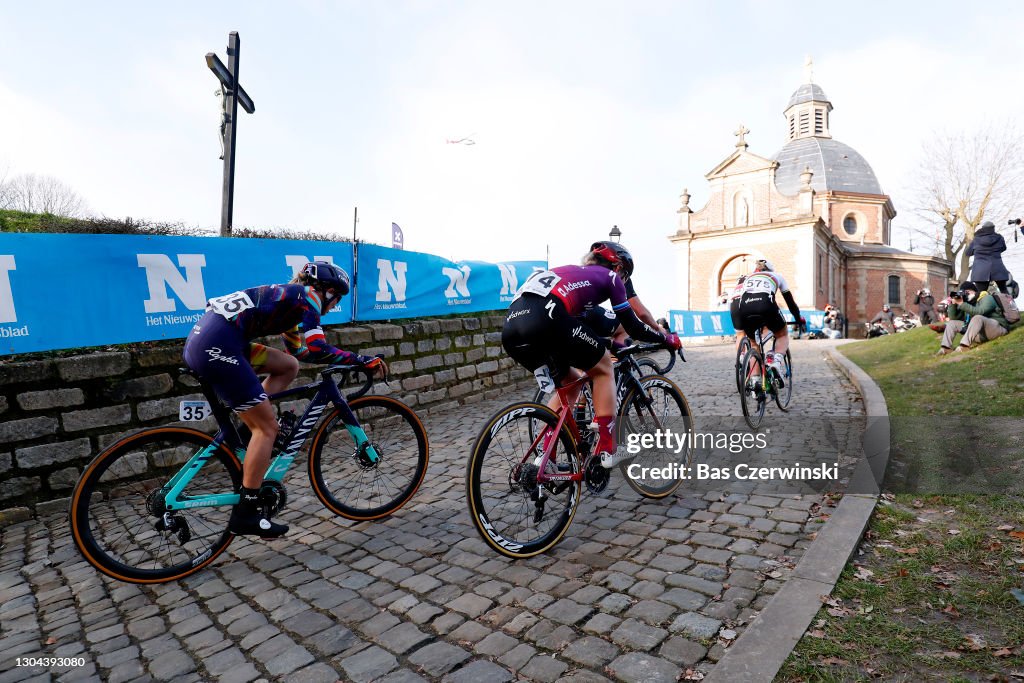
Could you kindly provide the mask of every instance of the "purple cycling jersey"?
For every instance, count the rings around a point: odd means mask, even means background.
[[[247,340],[251,340],[262,336],[282,334],[288,352],[303,361],[326,363],[345,363],[360,362],[357,355],[337,348],[327,343],[321,326],[320,317],[322,302],[320,295],[313,288],[297,284],[269,285],[243,290],[209,300],[207,310],[222,316],[240,330]]]
[[[578,316],[590,308],[607,300],[626,330],[635,337],[642,340],[656,342],[664,341],[664,336],[637,318],[627,299],[626,286],[615,271],[601,265],[566,265],[535,273],[521,286],[516,299],[526,293],[553,298],[561,302],[569,316]]]

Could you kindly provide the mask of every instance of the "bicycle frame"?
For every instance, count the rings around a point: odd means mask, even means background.
[[[589,376],[585,375],[564,386],[556,387],[556,393],[561,404],[557,413],[558,421],[552,429],[555,435],[560,434],[564,425],[568,425],[570,433],[575,443],[580,443],[582,436],[575,419],[569,420],[568,416],[574,411],[569,410],[570,406],[575,407],[584,385],[591,380]],[[557,436],[549,441],[548,446],[534,463],[538,466],[537,480],[538,484],[549,482],[575,482],[583,479],[587,463],[581,463],[580,471],[574,474],[546,473],[546,467],[557,448]],[[632,366],[632,369],[637,370],[635,359],[630,355],[618,361],[615,366],[616,380],[616,405],[620,405],[625,394],[634,386],[639,386],[642,390],[642,383],[632,372],[621,370],[622,365]],[[538,435],[527,450],[527,454],[532,453],[546,434],[550,432],[545,428]]]
[[[263,480],[281,481],[310,433],[319,421],[328,405],[332,404],[339,410],[343,423],[359,449],[364,451],[373,463],[380,458],[335,382],[329,378],[335,372],[345,368],[331,368],[321,372],[322,380],[273,394],[267,398],[272,401],[316,391],[303,414],[296,422],[288,443],[269,465]],[[205,463],[225,443],[234,451],[239,460],[244,462],[245,450],[238,432],[231,421],[229,411],[206,385],[202,383],[203,393],[210,402],[214,416],[220,428],[210,445],[195,453],[165,485],[165,508],[168,512],[181,509],[234,505],[239,502],[239,493],[212,494],[197,496],[183,496],[184,490]]]

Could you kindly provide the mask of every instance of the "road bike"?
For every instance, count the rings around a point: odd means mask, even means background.
[[[178,424],[145,429],[119,440],[104,450],[85,468],[71,496],[69,515],[74,542],[86,560],[98,570],[114,578],[131,583],[157,583],[181,579],[206,567],[225,550],[235,536],[227,528],[232,506],[238,503],[248,430],[236,428],[230,412],[207,383],[199,381],[205,401],[181,401]],[[400,401],[386,396],[365,395],[374,382],[372,372],[360,365],[336,365],[319,371],[320,380],[271,395],[270,400],[313,395],[302,415],[290,421],[286,412],[260,492],[262,513],[268,518],[285,508],[288,496],[283,479],[299,452],[311,437],[307,467],[314,495],[334,514],[352,520],[375,520],[394,513],[415,494],[426,472],[429,456],[427,433],[415,412]],[[356,391],[344,398],[335,376],[341,374],[341,384],[361,372],[366,379]],[[220,429],[214,436],[180,423],[212,418]]]
[[[578,409],[581,394],[591,380],[584,376],[556,389],[561,404],[557,412],[535,402],[519,402],[501,409],[488,420],[474,444],[466,471],[467,499],[473,524],[487,545],[502,555],[514,558],[527,558],[549,550],[559,542],[571,524],[582,495],[584,483],[591,493],[600,493],[608,487],[612,472],[602,466],[594,451],[598,434],[589,428],[590,416]],[[688,403],[680,388],[668,378],[658,375],[638,377],[631,358],[641,344],[616,351],[621,367],[619,374],[617,424],[620,448],[629,448],[635,437],[668,429],[684,436],[685,448],[678,453],[663,449],[639,449],[633,458],[618,464],[629,486],[646,498],[662,499],[675,492],[682,482],[680,466],[689,467],[693,456],[692,439],[693,419]]]
[[[788,349],[783,357],[783,365],[781,375],[774,366],[766,366],[764,347],[771,340],[771,351],[775,354],[775,335],[770,331],[764,332],[758,327],[753,343],[746,339],[746,349],[737,371],[737,380],[743,414],[748,425],[755,430],[759,428],[765,413],[767,402],[773,398],[781,410],[788,411],[793,391],[793,373],[791,353]]]

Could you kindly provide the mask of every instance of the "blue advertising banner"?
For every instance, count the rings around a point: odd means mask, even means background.
[[[250,287],[288,282],[307,260],[329,260],[353,272],[353,251],[350,243],[294,240],[124,235],[25,234],[4,233],[0,235],[0,355],[184,337],[204,311],[207,299]],[[352,298],[348,297],[323,320],[326,325],[352,320]]]
[[[669,310],[669,323],[675,333],[682,337],[730,336],[735,334],[729,311],[691,311]],[[812,310],[800,311],[807,324],[808,332],[820,331],[823,327],[824,317],[824,311]],[[782,315],[787,322],[793,322],[793,316],[788,310],[782,309]]]
[[[357,320],[375,320],[429,316],[503,309],[507,308],[519,286],[536,270],[547,267],[544,261],[522,261],[496,264],[478,261],[452,261],[437,256],[361,243],[358,248],[358,284],[355,316]]]

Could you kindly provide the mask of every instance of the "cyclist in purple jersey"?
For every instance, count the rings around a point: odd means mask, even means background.
[[[186,364],[202,379],[208,382],[252,432],[243,463],[241,498],[232,513],[228,528],[232,533],[276,537],[284,534],[289,527],[261,518],[258,506],[259,492],[279,427],[267,395],[286,389],[298,374],[300,360],[327,364],[360,363],[383,376],[387,366],[378,358],[358,355],[333,347],[326,340],[319,320],[349,291],[349,276],[343,269],[328,262],[318,261],[306,264],[290,284],[261,286],[210,299],[205,314],[196,324],[186,341],[183,353]],[[251,341],[256,338],[281,333],[288,353]],[[261,383],[256,371],[269,375]]]
[[[535,273],[523,284],[509,308],[502,334],[502,345],[512,358],[542,378],[548,375],[555,381],[573,380],[580,376],[574,368],[586,371],[593,381],[595,420],[600,431],[596,451],[605,467],[614,467],[626,455],[618,456],[614,427],[615,401],[611,356],[596,331],[576,316],[606,300],[610,301],[618,319],[632,336],[645,341],[665,343],[670,349],[682,346],[676,334],[666,335],[652,328],[637,318],[627,300],[623,279],[629,279],[633,270],[633,256],[621,245],[609,242],[595,242],[585,257],[583,266],[569,265]]]

